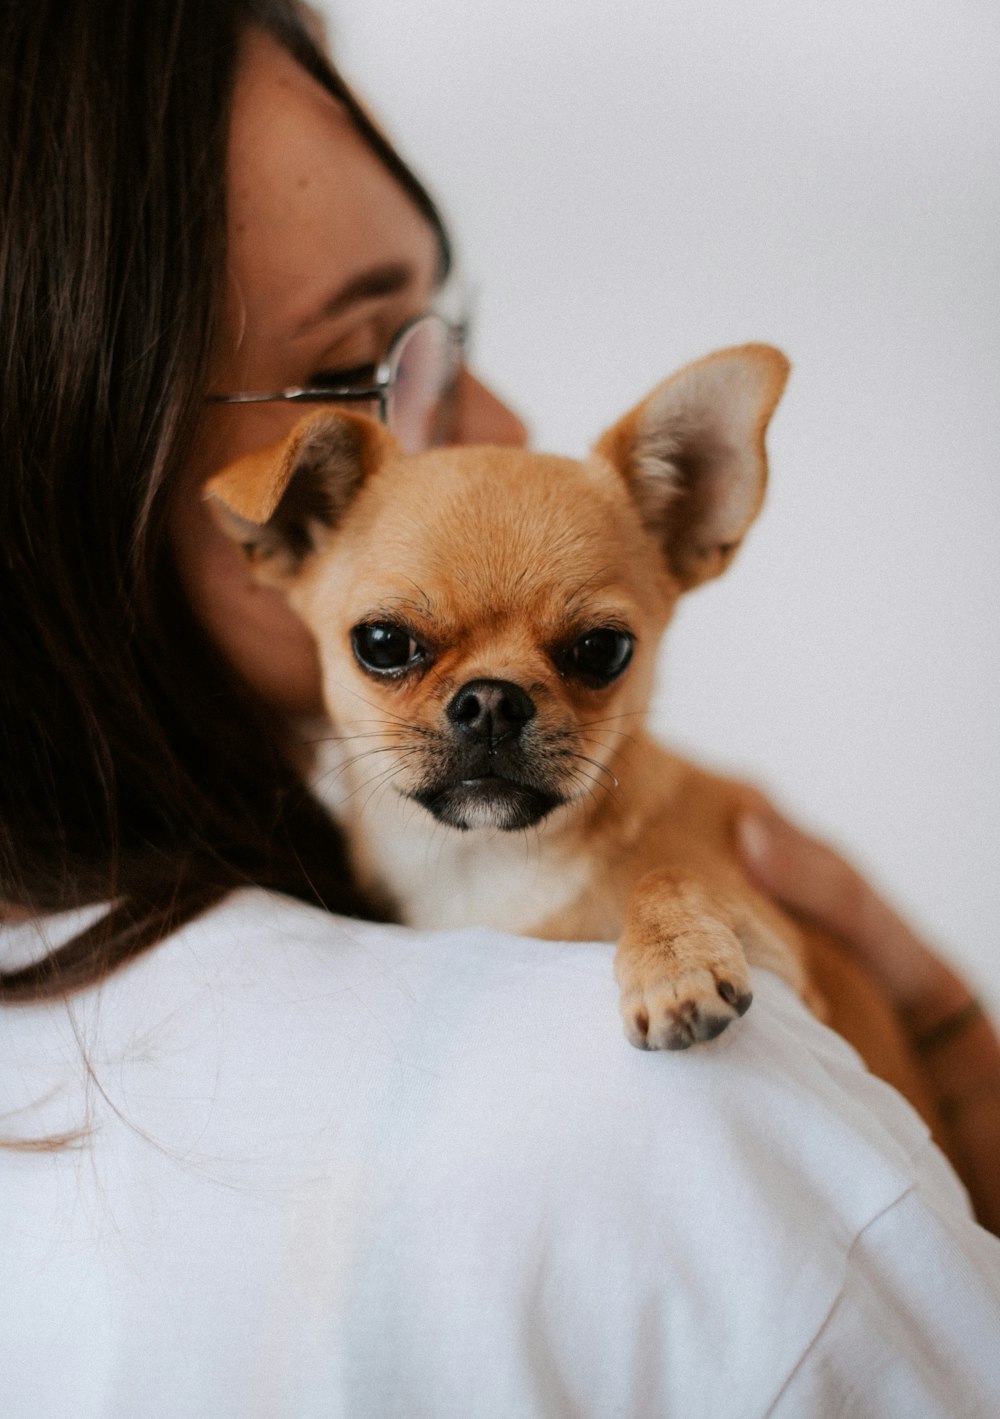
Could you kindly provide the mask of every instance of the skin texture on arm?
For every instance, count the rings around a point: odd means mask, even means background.
[[[968,1189],[977,1217],[984,1226],[1000,1236],[1000,1039],[966,982],[943,963],[849,863],[822,843],[793,827],[763,800],[739,820],[738,840],[745,866],[757,883],[774,898],[829,932],[842,949],[843,962],[859,966],[872,976],[891,1006],[921,1075],[920,1082],[934,1104],[942,1144]]]

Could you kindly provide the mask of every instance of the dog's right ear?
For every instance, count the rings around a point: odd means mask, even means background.
[[[303,418],[284,441],[237,459],[207,481],[203,491],[222,530],[255,562],[270,562],[270,569],[281,575],[295,574],[304,559],[321,543],[325,532],[335,527],[366,478],[398,447],[392,435],[377,421],[354,413],[326,411]]]

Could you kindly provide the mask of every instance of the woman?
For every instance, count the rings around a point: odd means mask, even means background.
[[[303,410],[291,399],[235,400],[299,386],[357,390],[408,323],[432,306],[450,257],[435,209],[316,49],[307,16],[285,0],[18,3],[3,6],[2,157],[4,763],[1,893],[13,918],[3,955],[5,1132],[51,1149],[0,1154],[10,1235],[3,1251],[5,1411],[109,1414],[469,1413],[746,1412],[803,1413],[849,1391],[860,1355],[891,1350],[898,1363],[870,1380],[871,1413],[920,1413],[993,1385],[980,1340],[998,1305],[997,1259],[913,1117],[771,983],[730,1050],[650,1071],[619,1042],[606,953],[489,937],[423,938],[314,911],[363,912],[346,879],[339,840],[282,755],[282,725],[318,706],[313,646],[280,600],[254,584],[198,497],[206,476],[236,455],[281,437]],[[846,908],[883,909],[843,866],[760,811],[746,831],[747,859],[765,885],[829,923],[881,969],[892,992],[924,956],[912,941],[884,962]],[[992,1036],[944,969],[928,962],[919,1000],[895,989],[939,1068],[973,1041],[988,1085]],[[466,369],[434,366],[441,436],[456,441],[520,442],[522,426]],[[826,903],[801,878],[814,854],[835,888]],[[873,1276],[883,1290],[874,1322],[866,1296]],[[801,1264],[802,1237],[816,1241],[816,1258]]]

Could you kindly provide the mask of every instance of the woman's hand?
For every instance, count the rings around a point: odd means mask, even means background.
[[[915,1035],[937,1022],[934,1017],[962,1006],[972,994],[967,986],[957,978],[851,865],[826,844],[803,833],[780,815],[766,800],[760,799],[758,808],[742,817],[738,825],[738,841],[746,869],[767,894],[823,927],[834,936],[872,973]]]
[[[741,815],[737,827],[738,846],[748,873],[769,896],[825,929],[878,981],[894,1007],[930,1093],[936,1099],[952,1146],[948,1149],[968,1189],[979,1220],[1000,1236],[1000,1041],[968,983],[942,962],[867,882],[854,867],[831,848],[789,824],[764,798],[759,798]]]

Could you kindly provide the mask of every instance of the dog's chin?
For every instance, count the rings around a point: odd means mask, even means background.
[[[440,822],[463,831],[484,828],[506,831],[525,829],[538,823],[564,801],[558,794],[497,776],[490,775],[451,782],[432,784],[409,794]]]

